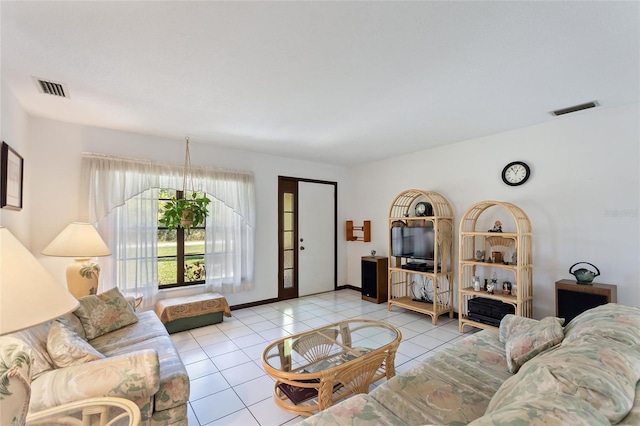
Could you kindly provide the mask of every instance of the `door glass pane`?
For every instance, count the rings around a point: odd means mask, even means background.
[[[293,286],[293,270],[291,269],[286,269],[282,272],[284,272],[284,282],[283,284],[284,288],[292,288]]]
[[[284,224],[284,229],[282,230],[289,231],[293,230],[293,213],[284,213],[284,221],[283,226]]]
[[[284,253],[284,268],[293,268],[293,251],[291,250],[286,250]]]
[[[291,231],[286,231],[283,233],[284,243],[284,248],[285,250],[289,250],[293,249],[293,232]]]
[[[293,211],[293,194],[291,193],[285,193],[284,196],[284,211],[291,212]]]

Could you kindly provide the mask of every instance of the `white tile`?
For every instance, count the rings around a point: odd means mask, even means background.
[[[264,322],[264,317],[258,314],[254,314],[240,319],[241,322],[246,325],[249,326],[253,324],[260,323]]]
[[[191,426],[200,426],[200,425],[190,404],[188,404],[187,407],[187,417],[188,425]]]
[[[187,331],[185,331],[176,333],[170,335],[171,340],[175,343],[181,341],[188,340],[192,340],[193,338],[191,334]]]
[[[214,363],[219,370],[223,370],[251,361],[240,349],[236,351],[231,352],[211,358]]]
[[[245,336],[239,337],[233,339],[233,343],[240,348],[243,348],[263,343],[268,343],[259,333],[254,333]]]
[[[230,388],[230,384],[225,379],[220,372],[201,377],[190,381],[190,401],[195,401],[202,398],[221,391]]]
[[[194,337],[204,336],[205,335],[213,333],[219,333],[220,331],[216,324],[212,324],[214,325],[210,325],[190,330],[190,334]]]
[[[408,341],[402,341],[399,346],[397,352],[405,355],[411,358],[417,357],[417,356],[421,355],[428,350],[424,347]]]
[[[407,341],[421,346],[429,350],[434,349],[444,344],[444,342],[433,337],[427,334],[421,334],[408,340]]]
[[[408,361],[404,363],[399,366],[396,366],[396,374],[399,374],[404,372],[417,365],[421,362],[414,358],[414,359]]]
[[[411,316],[405,313],[401,313],[392,317],[390,317],[384,320],[386,322],[392,324],[396,326],[402,326],[414,321],[415,319]]]
[[[310,330],[317,327],[312,327],[304,323],[293,323],[295,324],[291,324],[283,326],[282,329],[283,329],[291,334],[295,334]]]
[[[317,317],[304,321],[304,325],[305,324],[311,328],[318,328],[332,323],[337,321],[338,320],[334,321],[332,317],[320,318],[322,317]],[[293,325],[297,325],[300,323],[297,323]]]
[[[263,374],[263,375],[257,378],[238,385],[234,387],[234,391],[247,406],[254,404],[268,398],[273,398],[274,381],[269,377]]]
[[[221,372],[224,377],[231,386],[236,386],[238,385],[260,377],[265,375],[264,370],[260,368],[253,362],[249,361],[249,362],[222,370]]]
[[[239,327],[242,327],[246,325],[241,321],[240,320],[235,318],[231,318],[231,319],[226,320],[221,323],[217,324],[218,329],[222,331],[224,331]]]
[[[198,420],[201,425],[204,425],[246,408],[242,402],[232,389],[228,389],[191,402],[191,405]]]
[[[279,327],[277,327],[261,332],[261,336],[269,342],[274,342],[277,340],[291,335],[292,333],[289,332]]]
[[[223,330],[224,334],[231,339],[248,335],[254,333],[252,329],[245,325],[241,325],[243,326],[227,330]]]
[[[442,328],[436,328],[425,333],[425,335],[428,335],[444,342],[447,342],[459,336],[459,334],[457,333],[451,332]]]
[[[296,313],[292,313],[291,316],[297,321],[303,321],[317,317],[314,314],[306,311],[301,311]]]
[[[247,407],[262,426],[280,425],[291,420],[298,416],[294,414],[283,410],[278,407],[273,400],[273,398],[269,398]]]
[[[210,359],[205,360],[186,365],[185,367],[191,380],[211,374],[219,371]]]
[[[243,348],[242,349],[243,352],[251,359],[255,361],[257,361],[256,360],[260,362],[262,358],[262,355],[267,345],[266,343],[264,344],[260,344]]]
[[[416,361],[422,362],[433,356],[437,354],[437,352],[433,351],[429,351],[415,358]]]
[[[188,351],[195,349],[200,348],[200,346],[196,340],[192,338],[189,339],[181,340],[174,342],[174,344],[179,352],[183,352]]]
[[[251,308],[244,308],[246,309],[233,310],[232,313],[232,317],[242,320],[244,318],[257,315]]]
[[[296,322],[293,317],[284,314],[280,314],[280,315],[274,318],[268,318],[270,322],[276,325],[281,327],[287,325],[292,324]]]
[[[229,339],[226,334],[221,331],[217,330],[216,332],[200,336],[195,338],[201,347],[207,346],[222,342],[228,341]]]
[[[280,318],[284,317],[288,317],[290,316],[286,314],[279,310],[273,310],[260,313],[260,314],[263,318],[271,320]]]
[[[413,321],[405,324],[401,327],[404,329],[409,329],[417,332],[422,333],[432,330],[436,328],[431,322],[430,317],[426,316],[424,320]]]
[[[239,349],[232,341],[227,339],[227,340],[211,345],[202,348],[205,352],[211,358],[231,352],[236,351]]]
[[[179,353],[180,358],[185,365],[204,360],[208,359],[208,355],[200,348],[199,348]]]
[[[408,340],[420,334],[420,333],[417,332],[413,330],[404,328],[405,327],[398,327],[402,334],[402,340]]]
[[[279,327],[270,321],[268,321],[262,320],[261,322],[247,325],[255,332],[260,332]]]
[[[260,426],[260,425],[247,408],[241,410],[221,418],[213,422],[207,424],[206,426]],[[192,426],[190,422],[188,426]]]

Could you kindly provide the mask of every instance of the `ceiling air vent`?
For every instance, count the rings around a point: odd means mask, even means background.
[[[33,79],[40,92],[46,94],[65,98],[69,98],[68,91],[66,85],[61,83],[45,80],[33,77]]]
[[[554,110],[549,113],[555,116],[558,116],[575,112],[595,107],[600,105],[598,101],[593,101],[591,102],[585,103],[578,105],[573,106],[562,109]]]

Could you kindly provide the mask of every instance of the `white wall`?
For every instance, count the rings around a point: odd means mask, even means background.
[[[1,93],[1,115],[0,128],[1,140],[5,142],[19,154],[25,161],[25,166],[23,186],[23,209],[19,211],[4,209],[0,209],[0,225],[9,229],[15,237],[25,245],[29,245],[30,233],[29,220],[32,210],[28,201],[32,175],[27,165],[29,161],[29,155],[27,150],[28,130],[28,117],[10,90],[8,90],[2,82]]]
[[[571,278],[567,268],[577,261],[588,261],[599,267],[603,274],[596,281],[618,285],[618,300],[624,304],[640,305],[638,285],[640,250],[639,107],[633,105],[613,109],[599,108],[556,119],[552,122],[354,167],[350,170],[340,167],[211,147],[192,141],[193,164],[252,170],[256,176],[257,220],[256,291],[227,296],[232,305],[277,297],[277,176],[282,175],[337,181],[339,194],[338,233],[338,284],[360,285],[360,257],[375,249],[381,255],[387,255],[387,217],[390,204],[399,192],[413,188],[440,192],[450,200],[457,221],[474,202],[490,199],[515,203],[523,208],[532,221],[534,233],[534,315],[538,317],[554,314],[553,283],[558,279]],[[68,222],[78,219],[80,153],[86,151],[183,163],[183,141],[62,123],[28,116],[10,92],[2,87],[2,138],[25,158],[25,206],[19,213],[0,208],[0,224],[10,229],[36,256]],[[519,158],[532,166],[532,178],[524,186],[512,188],[501,183],[500,172],[505,164]],[[372,219],[372,243],[344,242],[344,220],[354,220],[356,225]],[[67,260],[40,256],[40,260],[63,283]]]
[[[71,124],[31,117],[29,129],[30,156],[28,166],[33,174],[29,201],[34,212],[30,220],[31,232],[31,251],[37,255],[70,221],[79,220],[79,185],[81,152],[88,151],[113,155],[148,159],[182,164],[184,160],[184,140],[170,140],[156,137]],[[218,148],[199,143],[192,139],[190,147],[192,164],[196,166],[220,167],[253,171],[255,176],[257,214],[256,239],[255,291],[226,295],[230,305],[253,302],[277,297],[277,181],[278,175],[333,181],[338,182],[339,197],[338,204],[338,223],[344,223],[345,192],[347,168]],[[338,285],[346,284],[346,246],[343,229],[339,226],[338,263]],[[63,281],[67,260],[42,256],[38,259]]]
[[[554,281],[565,278],[572,278],[567,269],[577,261],[586,261],[596,265],[602,273],[595,281],[618,285],[618,302],[640,306],[639,278],[640,274],[640,183],[639,174],[640,156],[639,109],[637,104],[611,109],[599,108],[557,118],[548,123],[358,166],[350,169],[348,218],[360,222],[365,219],[372,220],[372,243],[348,242],[348,282],[360,286],[360,257],[375,249],[381,255],[387,255],[387,219],[391,203],[397,194],[411,188],[440,192],[454,207],[456,239],[454,257],[457,261],[458,246],[457,233],[460,218],[471,205],[482,200],[506,201],[520,206],[532,221],[534,257],[534,316],[539,317],[555,314]],[[532,178],[521,187],[509,187],[501,181],[501,171],[505,164],[516,160],[524,160],[532,168]]]

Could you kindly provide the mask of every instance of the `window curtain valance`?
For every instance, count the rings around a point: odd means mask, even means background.
[[[180,164],[154,162],[147,160],[110,156],[92,153],[83,153],[81,167],[81,196],[86,197],[81,204],[87,210],[80,213],[92,224],[103,218],[115,208],[123,205],[126,201],[148,189],[155,188],[167,188],[182,189],[184,165]],[[251,227],[255,227],[255,208],[254,177],[252,172],[226,170],[192,166],[190,170],[195,191],[205,192],[210,196],[223,203],[244,219]]]
[[[168,164],[136,159],[115,157],[83,152],[81,167],[81,193],[84,219],[91,223],[95,223],[113,255],[99,259],[102,269],[102,278],[99,290],[104,291],[117,285],[123,291],[144,295],[143,307],[153,307],[158,290],[158,276],[157,221],[159,188],[182,189],[184,165]],[[254,177],[252,173],[196,167],[190,167],[194,190],[206,193],[212,200],[206,222],[205,244],[206,290],[211,292],[232,293],[253,289],[253,275],[255,219]],[[187,186],[191,190],[191,180]]]

